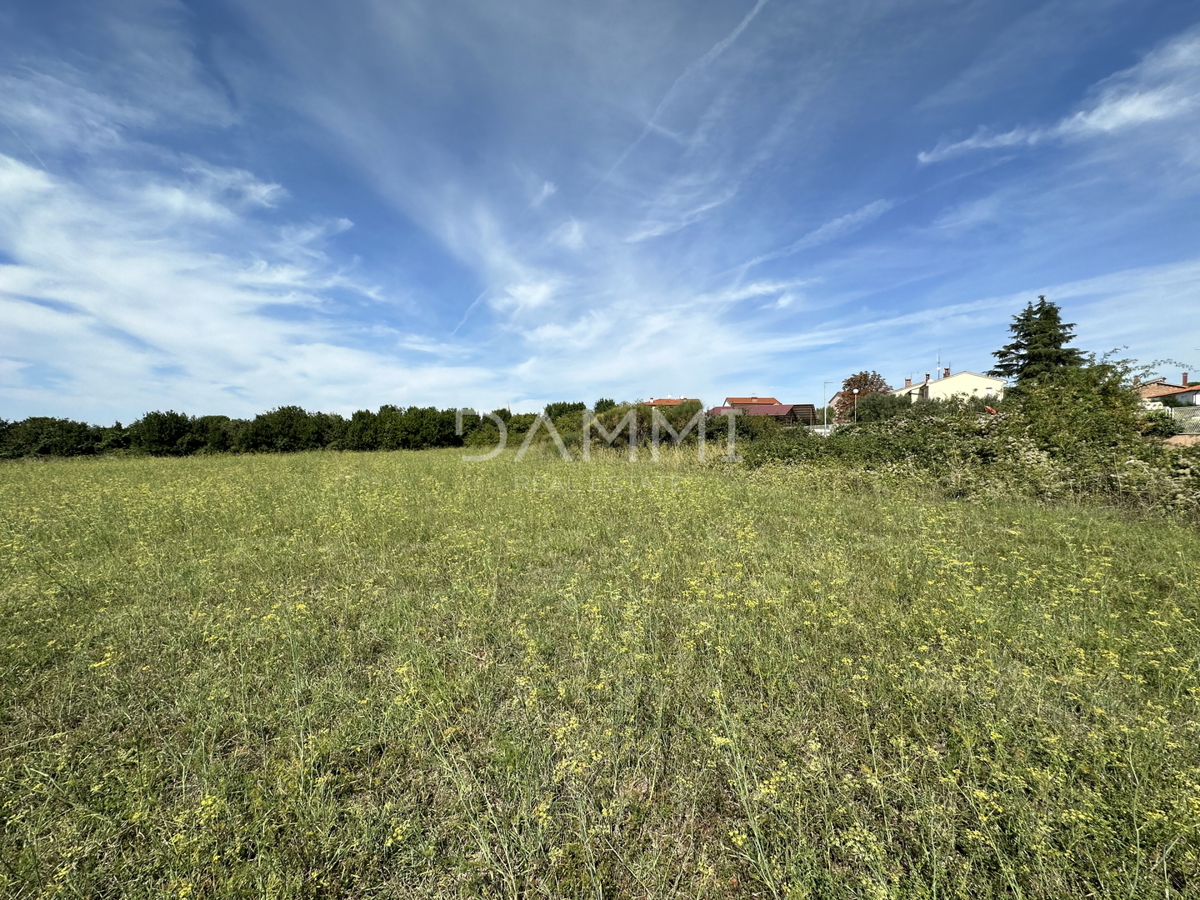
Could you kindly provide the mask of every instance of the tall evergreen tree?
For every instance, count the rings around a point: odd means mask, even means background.
[[[1040,294],[1037,304],[1029,303],[1023,311],[1014,317],[1010,327],[1014,340],[993,353],[998,362],[988,374],[1014,380],[1018,385],[1042,377],[1062,368],[1079,368],[1084,362],[1084,354],[1077,349],[1065,346],[1074,338],[1074,324],[1062,322],[1060,308]]]

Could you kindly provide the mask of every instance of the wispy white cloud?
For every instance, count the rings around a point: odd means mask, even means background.
[[[737,40],[763,8],[769,0],[757,0],[754,6],[728,35],[720,40],[702,56],[686,68],[684,72],[676,78],[662,98],[639,135],[624,151],[602,179],[601,184],[611,178],[629,157],[641,144],[650,133],[663,130],[659,124],[659,120],[677,96],[683,85],[714,62]]]
[[[149,125],[154,121],[153,113],[132,103],[104,95],[84,86],[87,80],[83,73],[68,69],[56,75],[40,72],[28,72],[20,76],[9,73],[0,76],[0,118],[25,140],[43,151],[64,149],[92,151],[121,144],[122,132],[131,127]]]
[[[663,217],[644,224],[625,240],[630,243],[636,243],[676,232],[701,220],[706,213],[727,203],[735,196],[736,191],[728,190],[723,194],[680,212],[670,218]]]
[[[531,206],[535,208],[541,205],[547,199],[557,192],[557,187],[553,182],[545,181],[542,185],[534,199],[531,202]]]
[[[1193,118],[1200,109],[1200,29],[1195,29],[1172,40],[1136,65],[1117,74],[1097,85],[1094,98],[1081,109],[1051,125],[1042,127],[1019,127],[1000,133],[981,127],[969,138],[955,142],[943,141],[931,150],[918,153],[918,160],[923,164],[938,162],[978,150],[1032,147],[1046,142],[1074,140],[1109,135],[1159,123]]]
[[[551,242],[567,250],[576,251],[583,249],[585,242],[583,225],[576,218],[572,218],[554,231],[551,237]]]
[[[237,166],[220,165],[155,142],[150,129],[189,118],[207,125],[228,125],[224,102],[195,80],[194,66],[178,52],[178,35],[135,28],[126,42],[151,42],[123,76],[140,82],[114,97],[87,75],[54,62],[0,74],[0,119],[21,138],[18,147],[30,151],[25,162],[0,153],[0,315],[7,325],[0,333],[0,400],[6,413],[54,413],[96,418],[165,406],[247,413],[289,401],[345,409],[356,403],[405,399],[397,391],[463,384],[481,377],[476,367],[446,365],[447,350],[429,343],[398,340],[392,353],[381,352],[362,339],[356,324],[329,314],[330,292],[357,296],[363,303],[386,304],[385,292],[327,252],[327,244],[353,225],[345,218],[289,220],[276,214],[289,198],[283,186]],[[178,86],[181,109],[171,110],[162,86]],[[83,154],[71,167],[54,165],[63,154]],[[404,362],[409,350],[426,358]]]
[[[537,309],[551,302],[557,293],[563,286],[562,280],[555,278],[544,278],[544,279],[518,282],[507,285],[502,294],[492,299],[492,304],[497,308],[524,312]]]
[[[9,381],[3,393],[9,401],[37,397],[54,409],[54,393],[90,397],[98,373],[106,374],[112,399],[98,406],[152,404],[164,385],[152,372],[166,365],[183,373],[170,390],[197,396],[207,393],[209,404],[225,386],[240,385],[243,396],[269,405],[280,384],[289,384],[288,393],[302,398],[322,389],[319,369],[309,379],[281,379],[297,355],[311,357],[311,346],[320,345],[332,358],[351,359],[400,374],[397,364],[360,349],[337,345],[339,328],[331,321],[300,327],[268,314],[271,308],[304,308],[321,304],[320,294],[333,287],[354,290],[353,280],[313,258],[301,263],[255,258],[250,240],[263,252],[270,252],[271,234],[226,212],[244,241],[242,254],[201,249],[199,235],[179,230],[167,237],[138,201],[124,204],[47,175],[8,157],[0,156],[0,244],[14,261],[0,268],[0,290],[7,326],[0,341],[0,354],[13,366],[30,359],[54,360],[64,382],[49,389],[35,382]],[[273,365],[282,369],[267,381],[258,381]]]
[[[778,298],[793,297],[796,289],[814,283],[808,279],[793,279],[789,280],[763,280],[744,285],[735,286],[713,294],[702,295],[697,301],[724,304],[733,304],[746,300],[773,296]],[[779,307],[790,305],[790,300]]]
[[[938,216],[933,223],[934,229],[957,234],[980,226],[999,222],[1006,212],[1004,198],[998,194],[993,194],[978,198],[951,207]]]
[[[824,223],[801,237],[786,247],[757,256],[740,266],[744,271],[765,262],[778,259],[831,242],[854,232],[881,217],[896,205],[891,200],[876,200],[856,210]]]

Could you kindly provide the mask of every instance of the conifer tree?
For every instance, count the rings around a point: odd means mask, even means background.
[[[998,362],[988,374],[1015,380],[1017,385],[1043,377],[1059,369],[1080,367],[1084,361],[1084,354],[1077,349],[1065,346],[1073,339],[1074,324],[1062,323],[1060,308],[1040,294],[1037,304],[1029,303],[1023,311],[1014,317],[1010,327],[1014,340],[993,353]]]

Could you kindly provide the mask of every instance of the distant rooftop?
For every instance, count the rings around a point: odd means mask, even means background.
[[[779,400],[773,397],[763,397],[752,396],[748,397],[726,397],[724,405],[729,406],[771,405],[774,406],[781,405]]]

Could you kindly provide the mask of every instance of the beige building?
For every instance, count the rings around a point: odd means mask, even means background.
[[[952,375],[949,367],[945,367],[940,374],[941,378],[931,379],[930,373],[925,373],[925,380],[914,384],[912,378],[905,378],[905,386],[891,392],[896,396],[907,397],[913,402],[924,400],[946,400],[956,396],[963,398],[975,397],[998,400],[1004,395],[1005,383],[1003,379],[966,371],[959,372]]]

